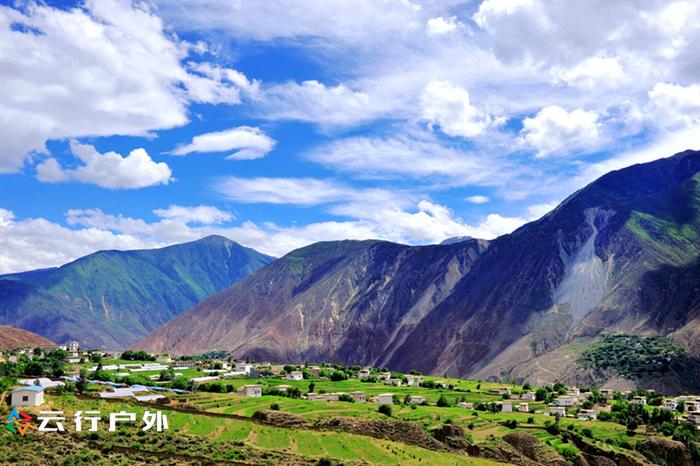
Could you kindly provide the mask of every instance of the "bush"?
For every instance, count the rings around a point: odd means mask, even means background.
[[[440,407],[450,407],[451,405],[448,399],[443,395],[441,395],[438,400],[437,402],[437,406]]]
[[[527,424],[534,424],[535,422],[535,421],[534,417],[528,417],[527,422]]]
[[[513,419],[509,419],[509,420],[504,421],[503,425],[508,428],[513,429],[517,428],[517,420]]]
[[[336,371],[331,374],[330,379],[332,381],[342,381],[347,380],[348,377],[346,373],[341,371]]]
[[[390,417],[392,414],[392,409],[391,405],[389,405],[383,404],[378,407],[378,412],[385,415]]]
[[[338,396],[338,400],[344,402],[348,402],[353,403],[355,402],[355,398],[349,394],[343,393]]]
[[[277,403],[273,403],[270,405],[270,409],[272,410],[279,411],[280,409],[280,405]]]

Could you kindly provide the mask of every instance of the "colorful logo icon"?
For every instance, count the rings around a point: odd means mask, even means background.
[[[23,437],[29,429],[37,429],[37,426],[31,422],[32,420],[31,416],[24,412],[13,409],[9,414],[6,420],[5,429],[15,434],[17,434]]]

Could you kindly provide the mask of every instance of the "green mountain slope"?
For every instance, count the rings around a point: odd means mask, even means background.
[[[58,342],[74,338],[84,345],[111,348],[125,348],[153,329],[205,298],[237,281],[270,262],[272,258],[219,236],[211,236],[197,241],[153,250],[118,251],[99,251],[58,268],[0,276],[0,322],[27,329]]]

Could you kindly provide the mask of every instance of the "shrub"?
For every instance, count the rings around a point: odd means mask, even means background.
[[[277,403],[273,403],[270,405],[270,409],[272,410],[279,411],[280,409],[280,405]]]
[[[534,417],[528,417],[527,422],[527,424],[534,424],[535,422],[535,421]]]
[[[504,421],[503,425],[508,428],[513,429],[517,428],[517,420],[513,419],[509,419],[509,420]]]
[[[391,405],[389,405],[383,404],[378,407],[378,412],[387,416],[391,416],[392,414],[392,409]]]
[[[441,395],[438,400],[437,402],[437,406],[440,407],[447,407],[451,406],[451,405],[448,399],[443,395]]]
[[[348,402],[353,403],[355,402],[355,398],[352,396],[348,394],[343,393],[338,396],[338,400],[344,402]]]

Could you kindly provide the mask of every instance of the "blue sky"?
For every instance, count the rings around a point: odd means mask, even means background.
[[[83,2],[0,2],[0,273],[58,265],[99,249],[157,247],[216,233],[275,256],[318,240],[378,238],[412,244],[431,244],[455,235],[494,238],[542,215],[569,194],[607,171],[695,147],[700,109],[700,59],[695,52],[700,44],[700,6],[697,1],[611,2],[588,0],[565,6],[554,0],[429,1],[387,0],[154,1],[98,0]]]

